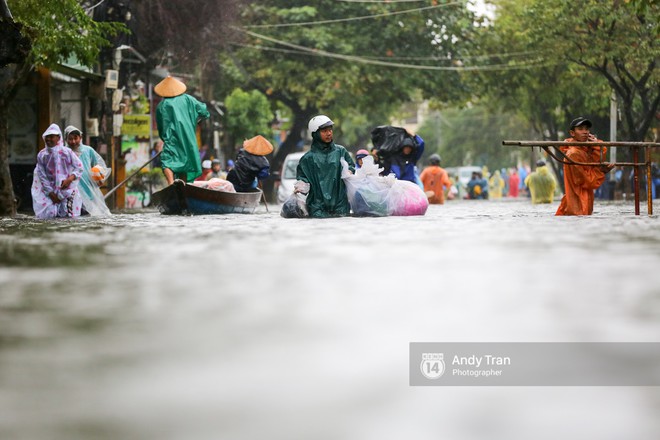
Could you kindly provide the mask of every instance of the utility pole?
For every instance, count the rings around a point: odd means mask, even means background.
[[[610,105],[610,141],[614,143],[617,139],[618,106],[616,92],[612,90]],[[612,191],[611,200],[615,200],[617,188],[616,185],[616,170],[609,173],[608,181],[609,187]],[[614,146],[610,148],[610,162],[616,164],[617,148]],[[625,197],[625,188],[623,191],[623,197]],[[622,173],[622,179],[624,179],[623,172]]]
[[[615,142],[617,139],[617,117],[618,109],[616,93],[613,89],[611,96],[610,107],[610,142]],[[611,147],[610,152],[610,162],[616,162],[617,147]],[[613,174],[609,177],[614,178]]]

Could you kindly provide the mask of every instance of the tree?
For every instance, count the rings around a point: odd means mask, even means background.
[[[601,86],[605,83],[617,94],[623,119],[622,130],[625,137],[632,141],[641,141],[645,139],[656,116],[660,103],[660,75],[658,63],[660,56],[660,26],[657,19],[660,14],[660,3],[643,0],[618,0],[611,2],[603,2],[596,0],[536,0],[532,1],[512,0],[500,0],[495,2],[499,11],[495,26],[500,36],[508,34],[514,40],[548,65],[562,65],[560,85],[564,85],[564,98],[589,105],[588,96],[609,96],[609,91]],[[546,77],[543,70],[540,78],[546,85],[545,89],[558,92],[554,85],[547,87],[553,77]],[[569,117],[563,121],[564,126],[569,122]],[[565,82],[567,76],[574,81]],[[543,30],[538,29],[540,24],[544,24]],[[595,76],[601,80],[594,81]]]
[[[501,65],[506,68],[471,75],[468,81],[478,97],[475,101],[495,114],[505,113],[515,115],[520,122],[529,124],[534,131],[529,133],[530,137],[545,140],[563,140],[567,134],[567,123],[577,115],[589,116],[600,128],[608,122],[602,116],[607,114],[611,92],[607,82],[595,73],[568,62],[550,62],[544,58],[541,50],[530,41],[529,31],[520,27],[520,15],[525,13],[528,3],[512,1],[498,2],[496,21],[489,26],[482,29],[478,50],[493,63]],[[563,168],[561,164],[553,160],[548,160],[556,175],[561,176]],[[531,165],[535,162],[533,150],[523,151]],[[503,133],[501,139],[514,139],[513,133]],[[505,67],[518,67],[511,70]]]
[[[340,118],[358,120],[354,115],[381,117],[407,100],[417,89],[442,101],[464,99],[459,74],[451,70],[437,71],[423,67],[425,63],[443,67],[451,67],[452,57],[464,45],[469,44],[474,15],[457,2],[435,2],[430,6],[412,8],[400,2],[342,2],[322,0],[310,4],[305,1],[266,0],[249,5],[242,13],[243,28],[234,29],[245,38],[229,51],[223,65],[227,76],[243,81],[244,88],[254,88],[263,92],[272,100],[281,102],[290,108],[294,119],[287,139],[279,149],[274,162],[276,167],[301,139],[310,118],[322,112],[337,120],[339,131],[343,127]],[[363,118],[361,122],[372,122],[372,126],[387,123],[382,119],[374,121]],[[363,140],[365,133],[356,133]]]
[[[13,17],[5,0],[0,0],[0,27],[0,69],[12,63],[19,63],[28,56],[30,48],[30,41],[21,34],[21,30],[22,26],[18,23],[14,22]]]
[[[548,63],[540,57],[538,49],[534,48],[519,30],[516,14],[509,11],[508,7],[526,8],[522,3],[514,3],[498,7],[499,15],[493,26],[483,30],[480,52],[490,55],[492,63],[521,68],[481,72],[470,77],[469,82],[478,98],[475,100],[495,112],[515,113],[529,122],[539,136],[544,140],[557,140],[566,133],[566,124],[577,115],[597,115],[607,111],[609,104],[610,90],[605,81],[597,75],[568,63]]]
[[[450,109],[442,112],[442,119],[432,122],[433,128],[426,124],[420,128],[420,134],[426,140],[434,140],[433,131],[439,129],[441,133],[440,147],[436,151],[432,146],[427,153],[429,155],[435,152],[441,154],[443,166],[454,167],[471,165],[486,166],[491,170],[516,166],[520,156],[520,152],[501,145],[501,140],[512,137],[517,138],[527,138],[530,130],[524,120],[511,113],[494,113],[483,107],[476,106],[463,109]],[[424,137],[426,132],[431,132],[428,136]]]
[[[2,30],[6,29],[5,23],[20,31],[20,36],[8,42],[3,39],[3,45],[8,43],[15,47],[8,49],[15,52],[15,56],[6,63],[0,63],[0,217],[12,216],[16,213],[13,190],[9,172],[8,153],[8,108],[19,87],[26,81],[31,71],[37,67],[51,67],[74,55],[82,65],[93,66],[96,61],[100,48],[108,44],[107,37],[116,33],[122,28],[118,24],[94,22],[86,13],[81,2],[74,0],[62,0],[55,2],[44,2],[37,0],[2,0]]]
[[[273,119],[273,115],[267,98],[257,90],[246,92],[240,89],[236,89],[226,98],[225,105],[227,112],[226,118],[227,120],[226,129],[234,144],[242,142],[242,140],[251,138],[259,134],[267,138],[272,138],[271,133],[270,124]]]
[[[218,53],[224,51],[227,44],[233,40],[233,33],[230,24],[236,21],[237,8],[244,0],[218,0],[210,1],[188,0],[139,0],[132,3],[134,19],[131,28],[135,36],[136,44],[144,53],[151,57],[152,62],[164,64],[171,69],[181,72],[196,72],[200,93],[205,100],[212,100],[214,96],[214,89],[218,82],[217,78],[220,74]]]

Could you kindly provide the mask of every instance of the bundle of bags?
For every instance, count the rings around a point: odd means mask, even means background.
[[[309,183],[298,181],[294,185],[294,193],[287,198],[282,207],[280,215],[285,218],[304,218],[309,217],[306,201],[307,197],[306,195],[309,191],[310,187]]]
[[[299,193],[294,193],[285,201],[283,205],[281,210],[280,215],[285,218],[304,218],[309,217],[309,214],[306,203],[306,195]]]
[[[371,131],[371,139],[374,146],[378,151],[380,156],[387,156],[400,152],[405,139],[415,139],[404,128],[392,126],[378,126]]]
[[[399,180],[392,174],[385,176],[379,176],[383,169],[376,165],[372,156],[368,156],[363,159],[362,167],[357,169],[354,175],[349,171],[347,162],[342,159],[342,178],[346,186],[348,199],[354,215],[359,216],[401,216],[424,215],[429,205],[427,196],[419,186],[409,181]]]
[[[213,178],[203,181],[195,181],[191,183],[194,185],[203,188],[211,190],[236,193],[235,189],[232,183],[226,180],[218,178]]]

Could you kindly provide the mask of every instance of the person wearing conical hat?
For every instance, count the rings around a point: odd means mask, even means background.
[[[267,139],[260,135],[258,135],[248,140],[245,140],[242,147],[239,151],[233,168],[227,174],[227,180],[231,182],[237,192],[248,192],[254,190],[257,186],[258,181],[265,179],[269,176],[269,162],[265,156],[273,152],[273,146]]]
[[[208,118],[210,115],[205,104],[185,93],[187,87],[182,82],[169,76],[155,86],[154,92],[164,98],[159,104],[156,111],[156,119],[159,135],[164,143],[160,158],[164,174],[168,184],[173,183],[175,176],[187,182],[191,182],[202,173],[201,163],[196,134],[196,127],[199,120]]]

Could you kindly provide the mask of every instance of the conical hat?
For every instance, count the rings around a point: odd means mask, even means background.
[[[273,146],[267,139],[260,135],[258,135],[248,140],[244,141],[243,147],[247,152],[255,155],[264,156],[270,154],[273,150]]]
[[[154,88],[155,93],[156,93],[162,97],[175,97],[183,94],[186,90],[186,85],[180,81],[170,76],[168,76],[156,85]]]

